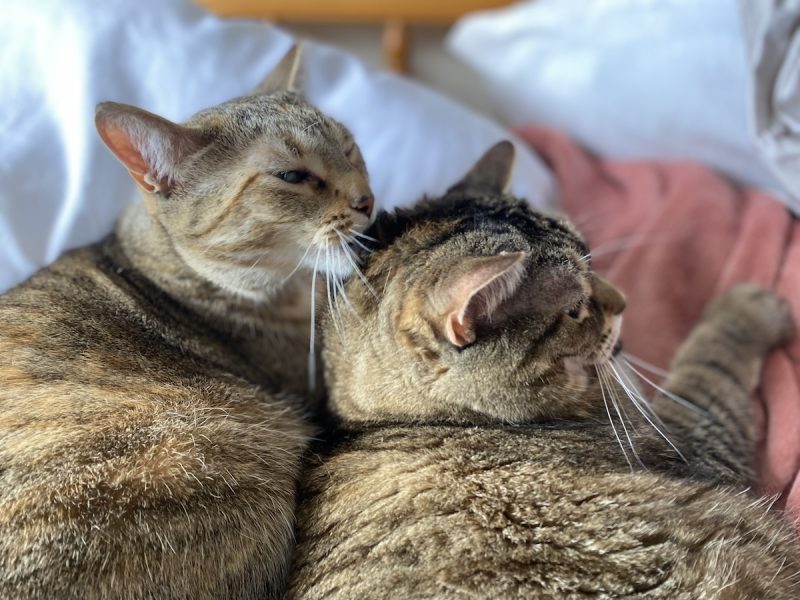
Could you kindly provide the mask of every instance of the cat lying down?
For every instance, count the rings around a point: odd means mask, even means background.
[[[301,490],[297,537],[289,590],[290,598],[471,598],[599,597],[795,599],[800,596],[800,547],[789,525],[749,490],[754,477],[750,395],[767,352],[791,338],[793,327],[785,302],[753,285],[736,286],[712,303],[677,353],[662,391],[647,403],[620,357],[618,341],[625,301],[621,293],[591,270],[591,254],[569,221],[530,210],[524,202],[503,194],[513,159],[513,147],[503,142],[491,149],[466,177],[441,198],[423,201],[415,208],[381,216],[367,233],[376,240],[365,258],[363,278],[352,278],[343,289],[347,296],[325,319],[324,362],[331,411],[338,427],[311,457]]]
[[[649,370],[659,377],[712,298],[739,282],[757,282],[785,298],[797,319],[800,310],[800,223],[779,200],[760,190],[744,187],[705,166],[683,162],[651,161],[621,161],[598,159],[561,134],[541,127],[530,127],[519,133],[552,167],[559,180],[561,207],[585,234],[592,251],[594,269],[613,275],[613,281],[624,289],[629,303],[625,313],[625,355],[646,378]],[[800,338],[796,335],[791,343],[768,355],[758,387],[752,398],[757,442],[756,463],[759,491],[776,499],[774,506],[785,510],[800,532]],[[652,334],[652,323],[659,323],[657,335]]]

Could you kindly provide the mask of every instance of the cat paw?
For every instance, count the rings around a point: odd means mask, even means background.
[[[789,304],[769,289],[751,283],[743,283],[733,287],[710,304],[706,311],[707,316],[742,328],[740,333],[770,348],[785,344],[794,337],[795,327]]]

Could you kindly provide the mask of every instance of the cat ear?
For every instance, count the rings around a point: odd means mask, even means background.
[[[177,178],[178,168],[183,159],[202,148],[204,144],[200,133],[133,106],[111,102],[102,102],[96,108],[95,123],[100,136],[111,151],[125,166],[133,178],[141,188],[150,193],[169,194]]]
[[[275,92],[286,91],[300,93],[300,68],[302,60],[302,43],[297,43],[292,46],[269,75],[256,89],[254,95],[277,93]]]
[[[499,194],[507,191],[510,185],[515,159],[515,148],[510,141],[504,140],[491,147],[477,162],[463,178],[449,189],[447,193],[461,192]]]
[[[468,259],[453,271],[455,272],[443,282],[444,303],[446,308],[442,330],[449,342],[458,347],[463,347],[475,341],[477,325],[482,321],[490,321],[505,301],[515,294],[524,278],[526,252],[516,252],[487,257],[476,257]]]

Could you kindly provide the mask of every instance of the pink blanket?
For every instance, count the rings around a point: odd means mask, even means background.
[[[790,302],[796,319],[800,324],[800,223],[778,202],[762,192],[741,189],[710,169],[687,163],[605,161],[592,156],[558,133],[538,128],[528,128],[519,132],[551,165],[561,186],[562,206],[586,236],[593,251],[595,266],[626,292],[628,299],[623,337],[626,351],[662,368],[667,366],[675,350],[699,317],[706,302],[737,282],[750,281],[771,287]],[[781,495],[775,507],[785,507],[800,524],[800,335],[788,348],[774,352],[767,361],[755,402],[761,439],[757,453],[763,493]]]

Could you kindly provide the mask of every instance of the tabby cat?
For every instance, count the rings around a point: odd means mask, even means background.
[[[304,478],[289,598],[595,598],[600,597],[797,599],[800,595],[800,547],[788,525],[748,488],[753,480],[753,433],[749,398],[766,352],[789,338],[793,329],[787,306],[769,292],[750,285],[738,286],[714,302],[680,349],[661,394],[645,407],[618,353],[624,298],[618,290],[591,270],[589,250],[568,221],[533,211],[522,201],[504,194],[514,151],[508,142],[497,145],[446,196],[379,218],[370,233],[379,242],[363,268],[368,287],[357,278],[345,285],[352,308],[327,319],[324,355],[331,410],[341,428],[316,453]]]
[[[364,163],[349,131],[293,93],[299,54],[292,50],[258,92],[203,111],[181,126],[134,107],[108,103],[98,105],[96,121],[100,135],[138,183],[145,201],[130,208],[107,239],[69,253],[0,298],[0,599],[143,599],[268,598],[281,596],[292,537],[295,488],[301,458],[312,431],[306,417],[311,407],[295,394],[307,394],[310,309],[317,269],[338,277],[351,270],[350,241],[370,223],[373,202]]]

